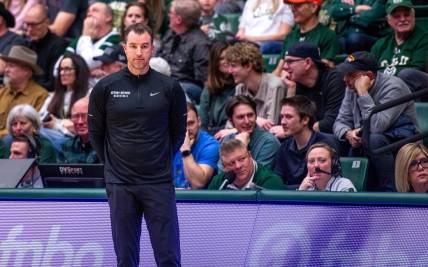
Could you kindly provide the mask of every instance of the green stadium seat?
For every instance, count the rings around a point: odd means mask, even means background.
[[[421,131],[428,131],[428,103],[426,102],[417,102],[415,103],[416,109],[416,114],[418,123]],[[424,141],[425,146],[428,146],[428,138],[425,138]]]
[[[348,55],[346,54],[339,54],[335,56],[334,61],[334,62],[336,65],[341,63],[344,62]]]
[[[417,25],[423,29],[425,29],[425,31],[428,27],[428,17],[416,17],[416,25]]]
[[[265,54],[264,53],[263,58],[264,71],[270,73],[275,69],[280,59],[281,55],[282,54]]]
[[[364,191],[367,179],[368,167],[368,159],[361,157],[341,157],[340,159],[342,170],[343,177],[350,179],[354,185],[358,192]]]
[[[417,18],[420,17],[428,17],[428,5],[415,5],[414,7],[415,11],[415,15]]]
[[[229,14],[217,14],[214,18],[213,23],[214,29],[213,27],[213,32],[214,36],[210,36],[213,38],[219,41],[224,41],[230,39],[237,33],[239,26],[239,21],[241,14],[238,14],[233,13]]]

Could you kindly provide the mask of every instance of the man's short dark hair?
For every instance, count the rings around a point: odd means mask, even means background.
[[[34,158],[39,156],[41,145],[39,141],[31,135],[25,134],[18,134],[20,135],[16,135],[12,136],[12,140],[11,144],[15,142],[19,142],[26,143],[28,147],[27,156],[27,158]]]
[[[246,145],[241,141],[237,139],[232,139],[222,143],[220,149],[220,155],[223,156],[228,153],[230,153],[238,149],[241,149],[248,150]]]
[[[127,40],[127,38],[130,32],[135,32],[135,33],[140,35],[146,33],[148,33],[149,34],[151,38],[151,42],[153,42],[153,32],[151,28],[146,25],[141,23],[136,23],[138,24],[134,24],[125,29],[123,36],[123,40],[126,44]]]
[[[197,109],[193,103],[189,102],[187,102],[187,112],[191,111],[195,112],[195,113],[197,117],[199,116],[198,113]]]
[[[226,105],[225,110],[226,114],[228,118],[232,118],[234,111],[235,107],[241,104],[250,106],[254,112],[256,114],[257,114],[256,109],[256,104],[254,100],[247,96],[243,95],[238,95],[230,98]]]
[[[311,130],[316,118],[315,116],[316,112],[316,104],[307,97],[302,95],[297,95],[292,97],[287,98],[283,98],[281,101],[281,107],[285,105],[295,108],[299,115],[301,119],[305,117],[305,116],[309,118],[308,126]]]

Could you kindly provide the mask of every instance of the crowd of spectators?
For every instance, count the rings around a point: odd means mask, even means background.
[[[374,107],[428,88],[427,60],[428,38],[426,29],[417,24],[415,6],[410,0],[186,0],[95,1],[91,0],[29,1],[0,1],[0,158],[18,159],[36,157],[39,163],[100,163],[88,137],[88,98],[94,85],[106,76],[127,67],[127,60],[123,51],[121,36],[126,28],[139,22],[154,29],[155,51],[150,61],[151,68],[178,81],[186,94],[187,103],[187,130],[184,142],[172,160],[174,182],[177,188],[242,190],[249,189],[292,189],[308,191],[357,191],[351,181],[341,173],[339,158],[360,156],[369,158],[369,170],[366,190],[374,191],[428,192],[428,151],[421,141],[405,145],[400,149],[378,154],[372,151],[421,132],[417,122],[414,100],[380,112],[372,116],[370,129],[362,128]],[[241,17],[234,32],[218,21],[220,17],[232,14]],[[272,73],[265,71],[264,56],[275,54],[280,60]],[[22,181],[21,187],[40,187],[40,180]],[[416,101],[427,101],[428,96],[423,96]],[[368,139],[364,142],[363,129]],[[228,36],[227,41],[220,34]]]

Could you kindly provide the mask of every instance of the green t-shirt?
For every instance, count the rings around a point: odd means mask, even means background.
[[[335,56],[339,53],[340,47],[335,32],[331,30],[327,27],[319,23],[317,26],[308,32],[302,34],[299,27],[295,26],[293,30],[289,33],[285,39],[283,44],[282,57],[292,44],[303,41],[312,43],[316,45],[320,48],[321,57],[328,60],[333,61]]]
[[[389,75],[396,75],[404,68],[412,68],[424,71],[425,69],[425,64],[428,48],[428,37],[427,32],[420,27],[416,26],[410,37],[400,45],[397,44],[393,33],[377,41],[372,48],[371,52],[376,56],[379,66],[379,71]]]

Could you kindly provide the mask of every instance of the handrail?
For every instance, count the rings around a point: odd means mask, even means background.
[[[368,117],[363,124],[363,143],[364,143],[368,153],[375,155],[399,149],[402,145],[422,139],[428,136],[428,131],[421,132],[411,137],[406,138],[392,143],[383,147],[374,150],[370,150],[370,146],[369,141],[371,125],[371,117],[375,114],[382,111],[387,109],[404,103],[409,101],[414,100],[423,96],[428,95],[428,88],[421,90],[419,90],[403,97],[381,104],[375,106],[372,110]]]

